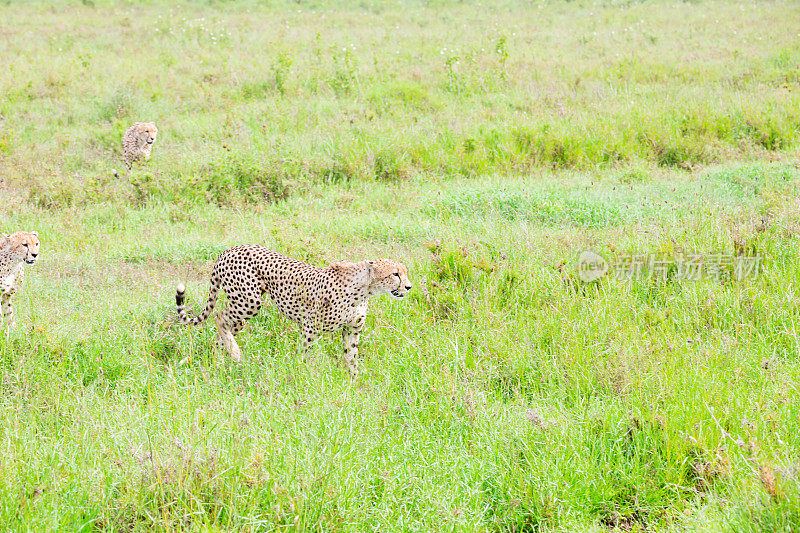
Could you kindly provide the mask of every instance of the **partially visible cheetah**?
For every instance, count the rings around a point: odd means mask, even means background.
[[[137,122],[124,133],[122,140],[125,162],[127,169],[131,170],[133,162],[143,159],[150,160],[152,146],[157,136],[158,130],[154,122]]]
[[[39,254],[40,242],[37,232],[18,231],[10,235],[4,234],[0,235],[0,300],[7,339],[10,334],[10,329],[14,322],[14,314],[11,298],[22,286],[24,278],[24,267],[26,263],[30,265],[34,264]]]
[[[341,261],[324,268],[315,267],[280,254],[260,245],[241,245],[229,249],[222,253],[213,267],[208,298],[204,310],[196,317],[188,316],[184,307],[185,288],[183,284],[178,285],[176,296],[177,312],[183,324],[197,324],[207,319],[213,310],[220,288],[226,291],[228,306],[214,318],[218,329],[217,343],[223,345],[235,361],[241,361],[241,351],[234,337],[261,308],[263,295],[268,294],[279,311],[300,325],[300,347],[303,353],[320,334],[342,330],[345,362],[354,378],[358,375],[358,351],[359,337],[365,321],[370,297],[384,293],[402,299],[412,287],[404,264],[387,259],[354,263]]]

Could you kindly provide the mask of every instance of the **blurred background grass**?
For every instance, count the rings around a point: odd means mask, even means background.
[[[283,197],[291,187],[358,180],[396,181],[414,177],[521,173],[536,167],[591,169],[641,163],[689,169],[699,164],[760,157],[795,146],[800,123],[798,6],[791,2],[532,2],[468,3],[314,2],[196,2],[179,4],[88,2],[14,3],[2,7],[0,149],[5,180],[44,205],[68,205],[89,199],[143,201],[153,198],[241,204]],[[161,129],[153,164],[120,179],[112,179],[112,169],[119,169],[120,137],[135,120],[155,120]]]

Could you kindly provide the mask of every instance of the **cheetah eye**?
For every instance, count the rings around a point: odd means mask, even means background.
[[[393,274],[399,278],[401,277],[400,273],[398,272],[396,272]]]
[[[29,244],[27,243],[23,243],[23,246],[27,248],[29,247]]]

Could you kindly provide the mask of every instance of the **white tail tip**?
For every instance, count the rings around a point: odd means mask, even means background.
[[[177,292],[181,293],[185,292],[185,286],[183,283],[179,283],[177,286]]]

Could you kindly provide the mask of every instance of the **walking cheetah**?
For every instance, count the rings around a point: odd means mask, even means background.
[[[10,235],[4,234],[0,235],[0,304],[2,308],[3,318],[6,331],[6,339],[10,334],[10,329],[14,322],[14,315],[11,297],[22,287],[24,276],[24,267],[26,263],[30,265],[34,264],[39,254],[40,242],[37,232],[18,231]]]
[[[122,140],[125,162],[127,169],[131,170],[133,162],[143,159],[150,160],[152,146],[157,136],[158,130],[154,122],[137,122],[124,133]]]
[[[404,264],[387,259],[354,263],[341,261],[324,268],[319,268],[285,256],[260,245],[241,245],[229,249],[222,253],[213,267],[208,298],[204,310],[196,317],[188,316],[184,307],[185,288],[183,284],[178,285],[176,296],[177,312],[183,324],[197,324],[207,319],[214,308],[219,288],[224,289],[229,305],[214,318],[218,329],[217,344],[223,345],[235,361],[241,361],[241,351],[234,337],[261,308],[263,295],[268,294],[279,311],[300,325],[300,346],[302,353],[322,333],[332,333],[342,329],[345,362],[354,378],[358,375],[358,351],[359,337],[365,321],[370,297],[385,293],[402,299],[412,287]]]

